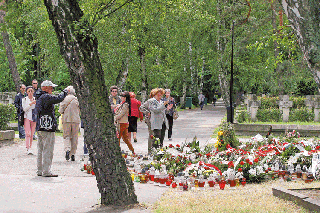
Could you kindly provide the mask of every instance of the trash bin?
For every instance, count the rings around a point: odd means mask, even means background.
[[[189,107],[190,110],[192,106],[192,97],[186,97],[186,103],[185,107]]]

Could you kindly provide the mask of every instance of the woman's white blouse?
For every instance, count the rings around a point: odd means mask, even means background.
[[[35,109],[35,104],[32,104],[30,107],[30,103],[35,100],[35,97],[32,98],[34,99],[30,100],[28,96],[22,99],[22,106],[25,113],[24,116],[24,118],[28,118],[26,119],[32,120],[32,109]]]

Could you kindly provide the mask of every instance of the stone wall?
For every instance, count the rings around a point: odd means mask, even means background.
[[[15,99],[15,97],[17,93],[15,92],[0,92],[0,103],[5,104],[13,104]]]

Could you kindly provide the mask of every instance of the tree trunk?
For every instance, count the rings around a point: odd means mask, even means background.
[[[191,95],[192,97],[195,93],[194,77],[194,69],[192,61],[192,44],[193,43],[189,42],[189,61],[190,65],[191,81]]]
[[[129,71],[129,59],[127,58],[122,60],[122,64],[121,69],[116,79],[116,84],[114,85],[118,85],[119,92],[120,91],[122,91],[122,89],[126,81]]]
[[[282,95],[284,94],[283,79],[283,72],[279,67],[278,57],[279,55],[279,46],[277,40],[275,40],[273,41],[274,51],[274,55],[277,62],[276,64],[275,71],[277,77],[278,75],[278,86],[279,94]],[[273,33],[274,35],[278,34],[277,17],[276,6],[276,2],[272,0],[270,0],[271,9],[272,17],[271,15],[272,21]]]
[[[319,14],[320,8],[320,4],[319,0],[294,0],[296,1],[288,0],[279,0],[279,1],[283,8],[284,12],[287,16],[290,23],[298,39],[299,44],[304,56],[304,58],[318,86],[318,90],[320,87],[320,53],[319,49],[320,39],[320,19]]]
[[[8,59],[9,65],[9,66],[11,73],[15,86],[17,92],[20,92],[20,84],[22,83],[20,77],[19,72],[18,72],[15,58],[11,44],[9,39],[9,35],[6,30],[4,26],[3,29],[3,31],[1,32],[3,39],[4,46],[6,50],[6,54]],[[5,24],[4,18],[6,14],[7,13],[3,10],[0,10],[0,23],[1,25]],[[0,2],[0,7],[4,7],[5,6],[5,2],[4,0]]]
[[[180,107],[184,109],[185,107],[186,101],[187,85],[186,78],[183,78],[183,86],[182,97],[180,101]],[[186,74],[187,70],[185,65],[184,68],[184,74]]]
[[[143,104],[146,101],[147,97],[147,86],[146,88],[147,83],[147,79],[145,65],[145,58],[144,60],[145,54],[145,48],[140,47],[138,51],[139,56],[140,60],[141,71],[142,75],[142,82],[141,99]]]
[[[225,20],[221,18],[218,22],[217,40],[217,44],[218,56],[220,59],[218,63],[219,65],[219,77],[218,75],[221,94],[222,98],[226,107],[230,105],[229,102],[230,102],[229,89],[229,84],[227,78],[227,68],[225,64],[224,57],[227,40],[223,36],[221,31],[225,28]],[[220,1],[218,1],[217,6],[217,10],[220,17],[221,17],[222,9],[220,3]]]
[[[203,61],[202,66],[200,80],[200,92],[204,91],[203,90],[203,79],[205,71],[205,59],[203,56],[202,61]]]
[[[125,205],[137,202],[137,198],[134,192],[134,186],[122,155],[115,132],[115,127],[113,123],[113,117],[108,99],[107,89],[105,85],[104,74],[99,57],[98,48],[98,42],[91,25],[83,16],[83,12],[79,6],[78,1],[74,0],[44,0],[47,11],[57,36],[61,54],[64,58],[69,70],[73,85],[75,88],[79,97],[80,107],[85,132],[84,137],[85,142],[89,150],[90,157],[96,177],[101,198],[101,203],[105,205]]]

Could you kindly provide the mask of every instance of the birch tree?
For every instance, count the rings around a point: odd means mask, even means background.
[[[93,32],[93,28],[100,18],[109,16],[130,1],[110,1],[108,4],[103,1],[98,1],[92,2],[92,8],[96,8],[95,16],[90,19],[84,13],[81,9],[77,0],[43,0],[58,39],[61,54],[66,62],[73,84],[78,94],[80,104],[80,108],[85,130],[84,139],[89,150],[90,157],[98,184],[99,191],[101,195],[101,203],[105,205],[125,205],[137,202],[137,198],[134,192],[134,186],[122,155],[115,132],[115,127],[113,123],[113,116],[108,99],[107,89],[104,82],[104,72],[102,68],[99,56],[97,39]]]
[[[310,71],[312,74],[317,85],[319,90],[320,86],[320,48],[320,20],[319,16],[320,6],[320,2],[317,0],[279,0],[279,1],[283,8],[284,12],[287,16],[292,28],[293,28],[295,33],[298,38],[299,45],[303,53],[304,59],[306,62]]]

